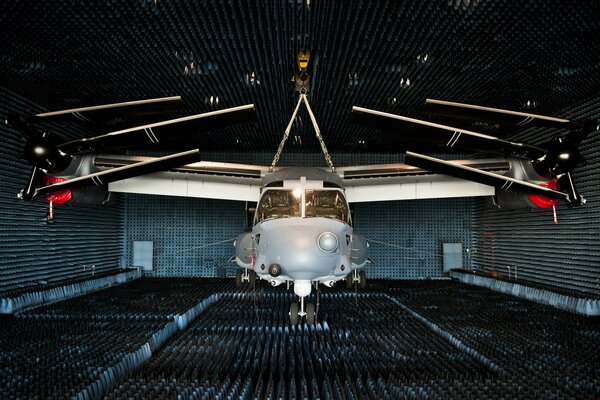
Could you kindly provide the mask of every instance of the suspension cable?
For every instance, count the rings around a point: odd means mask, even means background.
[[[269,172],[273,172],[279,160],[284,148],[286,140],[288,139],[290,131],[299,109],[301,103],[304,102],[308,112],[317,138],[319,142],[327,164],[333,174],[336,171],[330,155],[322,137],[320,130],[305,93],[301,93],[294,111],[285,131],[282,140],[279,145],[277,152],[269,169]]]
[[[279,145],[277,152],[275,155],[270,168],[269,167],[269,172],[273,172],[274,169],[279,160],[283,150],[285,143],[289,136],[290,131],[302,101],[302,94],[300,97],[291,118],[284,133],[282,140]]]
[[[321,135],[316,119],[308,102],[307,96],[304,93],[299,96],[303,99],[306,106],[314,128],[316,136],[320,143],[326,162],[332,173],[336,172],[332,161],[327,148]]]

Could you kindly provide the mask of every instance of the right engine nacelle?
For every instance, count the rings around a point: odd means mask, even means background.
[[[253,252],[254,246],[252,232],[246,232],[238,235],[234,243],[235,251],[235,260],[238,265],[243,268],[252,268],[253,256]]]

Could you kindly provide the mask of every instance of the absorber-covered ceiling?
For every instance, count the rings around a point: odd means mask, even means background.
[[[200,144],[206,150],[275,151],[296,103],[293,79],[298,49],[310,49],[312,84],[308,95],[328,146],[334,151],[400,151],[402,146],[395,136],[348,124],[347,117],[352,105],[422,117],[417,107],[427,97],[567,117],[562,110],[600,96],[600,3],[595,0],[570,1],[558,0],[437,0],[433,1],[305,0],[268,1],[182,0],[26,1],[6,0],[0,14],[0,86],[40,105],[42,111],[167,96],[182,95],[188,114],[252,103],[258,108],[258,122],[207,134]],[[288,147],[304,151],[319,151],[306,111],[301,112],[292,133]],[[494,131],[494,127],[482,126],[476,128]]]

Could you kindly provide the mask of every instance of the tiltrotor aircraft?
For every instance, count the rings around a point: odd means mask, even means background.
[[[585,202],[575,189],[570,173],[580,162],[578,144],[591,132],[597,130],[597,121],[574,121],[518,112],[433,100],[426,100],[428,111],[452,117],[480,119],[505,124],[551,126],[570,130],[565,136],[555,138],[544,147],[512,142],[466,130],[358,107],[352,108],[351,119],[355,123],[446,146],[497,154],[501,158],[455,161],[447,161],[407,151],[404,163],[334,168],[305,93],[300,91],[298,103],[271,166],[247,165],[201,161],[198,149],[161,157],[141,157],[105,154],[111,150],[152,144],[158,150],[162,144],[182,140],[172,130],[199,132],[255,120],[255,110],[252,104],[135,127],[93,137],[64,141],[56,134],[37,130],[35,124],[68,120],[85,122],[98,119],[129,116],[174,110],[182,102],[180,97],[153,99],[44,113],[31,116],[11,116],[7,121],[20,132],[26,141],[22,155],[33,167],[29,180],[19,196],[30,201],[42,196],[52,204],[101,204],[108,201],[112,192],[121,192],[196,197],[256,202],[252,230],[238,236],[235,242],[235,260],[239,266],[236,278],[238,285],[253,284],[257,276],[275,286],[285,283],[292,286],[301,301],[290,306],[290,322],[295,323],[304,316],[309,324],[315,320],[315,305],[304,303],[315,285],[332,286],[336,281],[345,280],[348,285],[366,286],[365,268],[369,262],[369,247],[367,239],[354,232],[350,204],[358,202],[451,197],[490,196],[496,205],[503,208],[552,208],[560,200],[571,206],[579,206]],[[301,103],[305,103],[327,162],[328,168],[281,168],[276,165]]]

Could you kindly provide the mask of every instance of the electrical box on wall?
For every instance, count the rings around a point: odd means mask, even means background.
[[[449,272],[453,269],[458,269],[463,268],[463,262],[462,243],[443,243],[443,273]]]
[[[152,271],[153,267],[153,241],[133,241],[133,267],[141,267],[143,271]]]

